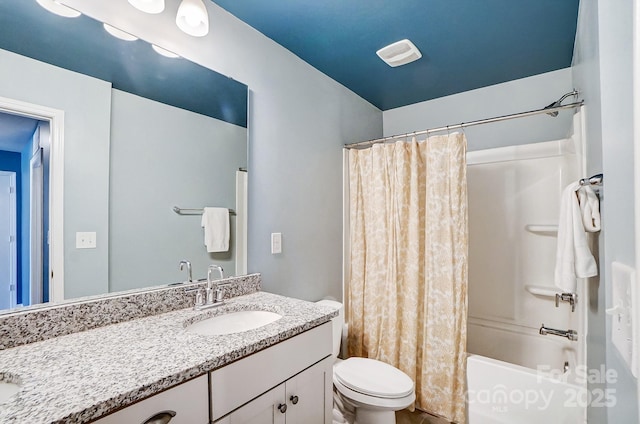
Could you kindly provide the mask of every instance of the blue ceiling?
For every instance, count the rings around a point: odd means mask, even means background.
[[[571,66],[576,29],[579,0],[329,0],[311,1],[289,0],[212,0],[217,4],[379,108],[385,110],[564,68]],[[382,47],[405,38],[410,39],[423,54],[421,60],[393,69],[380,60],[375,52]]]
[[[50,13],[38,5],[35,0],[0,0],[0,48],[64,68],[110,82],[114,88],[241,126],[247,127],[247,86],[223,75],[184,59],[170,59],[159,55],[144,41],[122,41],[111,36],[102,28],[102,24],[83,15],[77,18],[66,18]]]

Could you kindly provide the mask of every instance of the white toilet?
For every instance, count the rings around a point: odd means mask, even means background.
[[[321,300],[318,304],[331,307],[339,310],[339,315],[332,320],[333,328],[333,356],[335,360],[333,370],[333,382],[339,396],[338,404],[341,401],[346,404],[346,408],[355,409],[355,424],[395,424],[395,411],[403,409],[411,405],[415,399],[414,382],[405,373],[390,365],[373,359],[352,357],[345,360],[337,359],[342,339],[344,323],[343,304],[329,300]]]

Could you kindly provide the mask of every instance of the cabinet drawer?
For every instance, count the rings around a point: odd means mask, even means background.
[[[96,424],[142,424],[155,415],[164,411],[175,413],[169,424],[207,424],[209,420],[208,389],[207,374],[180,385],[143,400],[94,422]]]
[[[214,421],[283,382],[313,364],[332,354],[332,325],[330,321],[303,333],[210,373],[212,417]]]

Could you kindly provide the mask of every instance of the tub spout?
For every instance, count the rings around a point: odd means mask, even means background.
[[[543,323],[539,330],[539,334],[544,335],[553,335],[557,336],[564,337],[572,341],[578,341],[578,335],[576,331],[571,329],[567,330],[559,330],[545,327]]]

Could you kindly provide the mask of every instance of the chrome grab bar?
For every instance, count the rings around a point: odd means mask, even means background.
[[[573,313],[575,310],[577,302],[577,294],[575,293],[558,293],[556,294],[555,295],[555,306],[559,308],[559,303],[560,301],[567,302],[571,305],[571,309]]]
[[[570,330],[559,330],[545,327],[543,323],[539,330],[539,335],[553,335],[567,338],[571,341],[578,341],[578,335],[577,331],[569,329]]]

